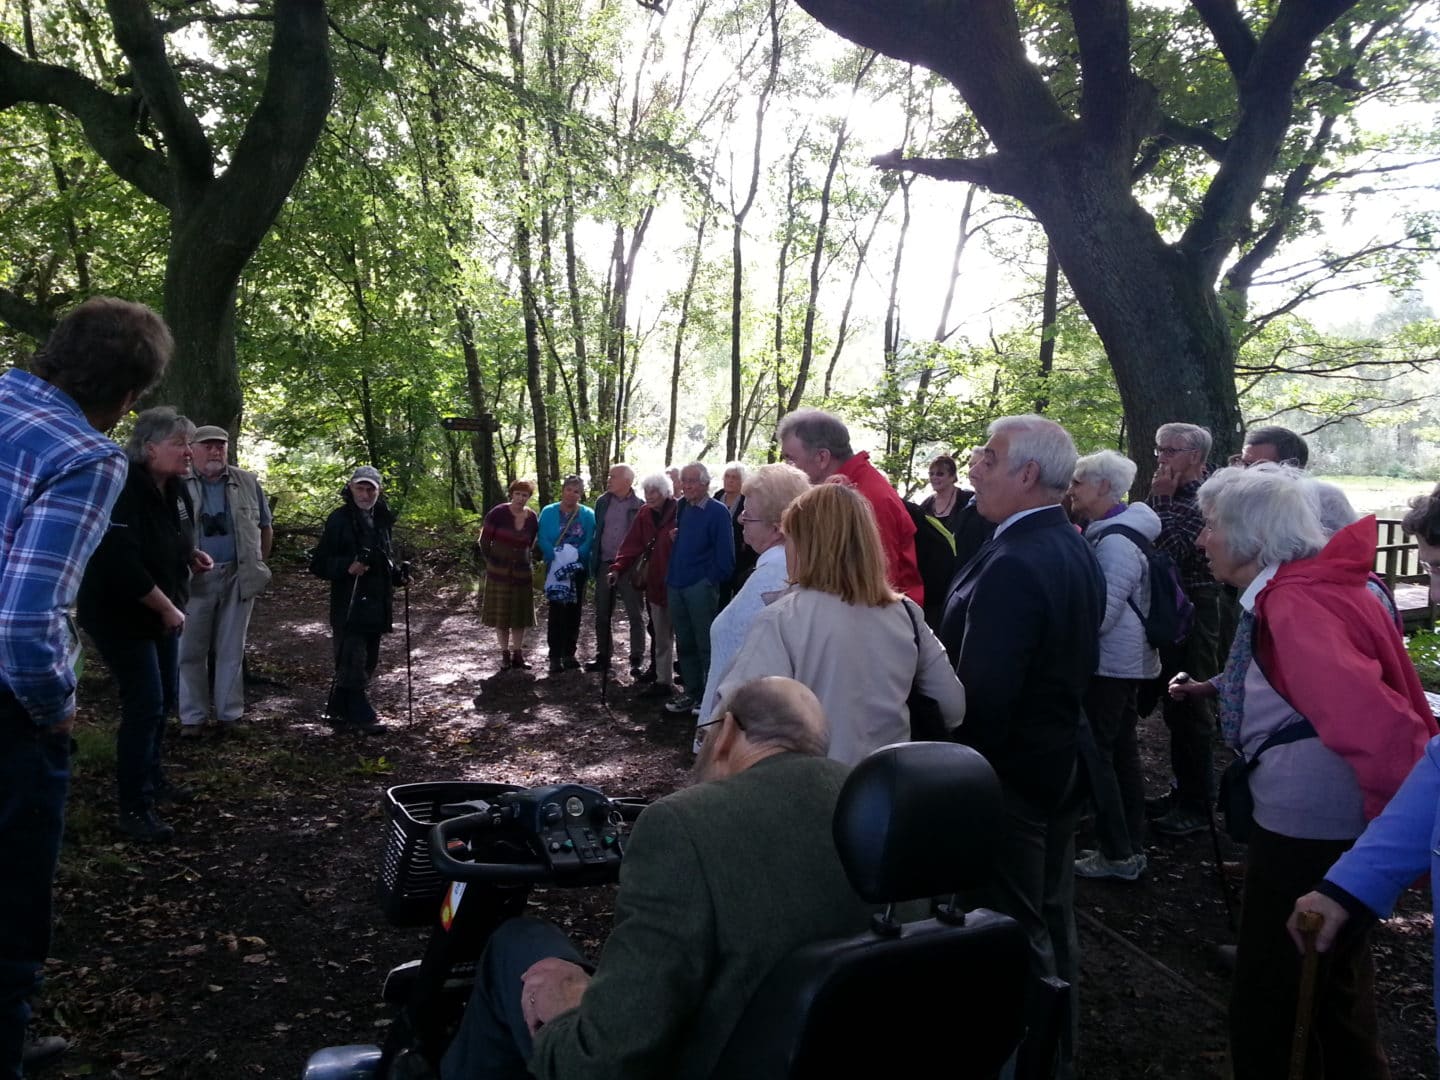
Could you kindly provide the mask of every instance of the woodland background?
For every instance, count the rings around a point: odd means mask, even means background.
[[[568,471],[602,478],[612,461],[767,460],[777,417],[804,403],[838,410],[904,492],[920,488],[929,455],[976,446],[993,416],[1038,409],[1068,425],[1084,449],[1135,444],[1145,480],[1149,432],[1160,418],[1210,423],[1221,454],[1236,447],[1242,426],[1274,420],[1311,434],[1322,471],[1434,477],[1439,470],[1434,265],[1440,81],[1432,10],[1403,0],[889,3],[770,0],[171,0],[0,0],[0,361],[23,365],[56,317],[86,295],[109,292],[153,303],[176,329],[177,362],[156,398],[238,432],[242,459],[262,466],[283,517],[326,506],[349,465],[375,463],[414,521],[485,508],[512,477],[538,477],[545,502]],[[489,431],[448,432],[440,418],[485,417]]]

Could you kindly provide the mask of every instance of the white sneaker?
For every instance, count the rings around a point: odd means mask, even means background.
[[[1096,879],[1115,879],[1129,881],[1136,881],[1146,869],[1145,855],[1133,855],[1123,860],[1110,860],[1099,851],[1091,851],[1085,857],[1076,859],[1074,866],[1074,872],[1081,877]]]

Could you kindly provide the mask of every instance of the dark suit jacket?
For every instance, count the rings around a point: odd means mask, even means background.
[[[530,1071],[542,1080],[634,1080],[708,1077],[757,986],[779,960],[802,943],[861,932],[873,911],[850,890],[831,837],[834,807],[848,768],[830,760],[786,752],[769,758],[726,780],[685,788],[645,809],[625,851],[613,929],[580,1007],[558,1016],[538,1031]]]
[[[1077,733],[1084,692],[1097,666],[1099,631],[1105,608],[1105,580],[1091,548],[1057,505],[1022,517],[984,547],[954,578],[939,631],[966,692],[966,717],[955,737],[983,753],[1005,783],[1040,806],[1053,809],[1060,800],[1075,763]]]

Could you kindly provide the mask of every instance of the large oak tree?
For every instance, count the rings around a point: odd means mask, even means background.
[[[226,14],[202,5],[187,5],[159,16],[146,0],[106,0],[113,37],[129,69],[109,87],[79,68],[27,57],[0,40],[0,110],[28,103],[56,109],[82,126],[85,139],[115,174],[167,211],[170,223],[164,285],[164,314],[176,338],[176,354],[163,393],[195,422],[237,427],[242,405],[234,332],[236,289],[242,272],[276,218],[311,153],[330,105],[333,93],[325,0],[275,0],[272,9]],[[259,69],[248,116],[233,145],[220,145],[210,128],[214,117],[197,115],[182,75],[213,67],[213,62],[178,64],[171,54],[169,36],[196,23],[226,24],[240,21],[270,26],[269,51]],[[53,315],[42,298],[25,298],[9,293],[0,311],[8,323],[39,331]],[[243,88],[232,100],[247,100]]]
[[[989,153],[969,158],[911,158],[899,150],[876,163],[935,177],[972,182],[1021,201],[1041,223],[1077,298],[1108,351],[1135,444],[1144,446],[1158,424],[1175,419],[1201,423],[1215,431],[1218,455],[1236,447],[1242,424],[1234,377],[1239,325],[1256,270],[1291,232],[1316,167],[1331,149],[1336,113],[1361,94],[1356,65],[1385,30],[1401,22],[1416,3],[1345,0],[1281,0],[1240,6],[1236,0],[1192,0],[1181,11],[1163,13],[1169,34],[1137,34],[1137,23],[1157,24],[1155,10],[1120,0],[1016,3],[998,0],[797,0],[817,20],[854,42],[930,69],[954,85],[991,140]],[[1193,201],[1159,224],[1136,186],[1168,155],[1192,154],[1189,182],[1200,185]],[[1224,74],[1202,88],[1206,69]]]

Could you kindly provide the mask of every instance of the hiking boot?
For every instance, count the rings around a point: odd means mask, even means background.
[[[644,669],[643,671],[637,672],[632,667],[632,674],[635,674],[636,681],[642,683],[654,684],[656,681],[656,674],[653,666]]]
[[[1087,851],[1074,861],[1074,871],[1077,876],[1094,879],[1113,879],[1127,881],[1135,881],[1144,873],[1146,860],[1144,855],[1133,855],[1125,859],[1111,860],[1099,851]]]
[[[196,797],[194,791],[183,786],[168,781],[155,787],[154,798],[157,803],[162,802],[174,804],[188,804],[194,802]]]
[[[583,668],[587,672],[596,673],[610,670],[611,664],[608,658],[598,658],[586,663]]]
[[[175,830],[171,826],[160,821],[150,809],[122,812],[116,820],[116,829],[133,839],[145,842],[163,842],[173,838]]]
[[[1174,806],[1173,792],[1168,792],[1158,797],[1145,799],[1144,812],[1147,820],[1153,820],[1164,816],[1170,812]]]
[[[26,1033],[22,1050],[22,1064],[26,1066],[36,1066],[62,1054],[69,1048],[69,1041],[58,1035],[36,1036]]]
[[[645,670],[641,663],[631,663],[629,667],[629,673],[632,678],[637,681],[646,681],[644,678]]]
[[[1171,837],[1184,837],[1205,831],[1209,826],[1208,814],[1202,810],[1176,804],[1169,812],[1149,823],[1157,833]]]
[[[518,651],[511,652],[511,666],[516,669],[523,670],[530,670],[532,666],[525,657],[524,654]]]
[[[562,672],[565,668],[563,658],[559,657],[549,657],[547,667],[548,672],[552,674]]]
[[[696,707],[696,702],[688,695],[682,694],[673,698],[664,705],[665,710],[672,714],[686,714]]]

